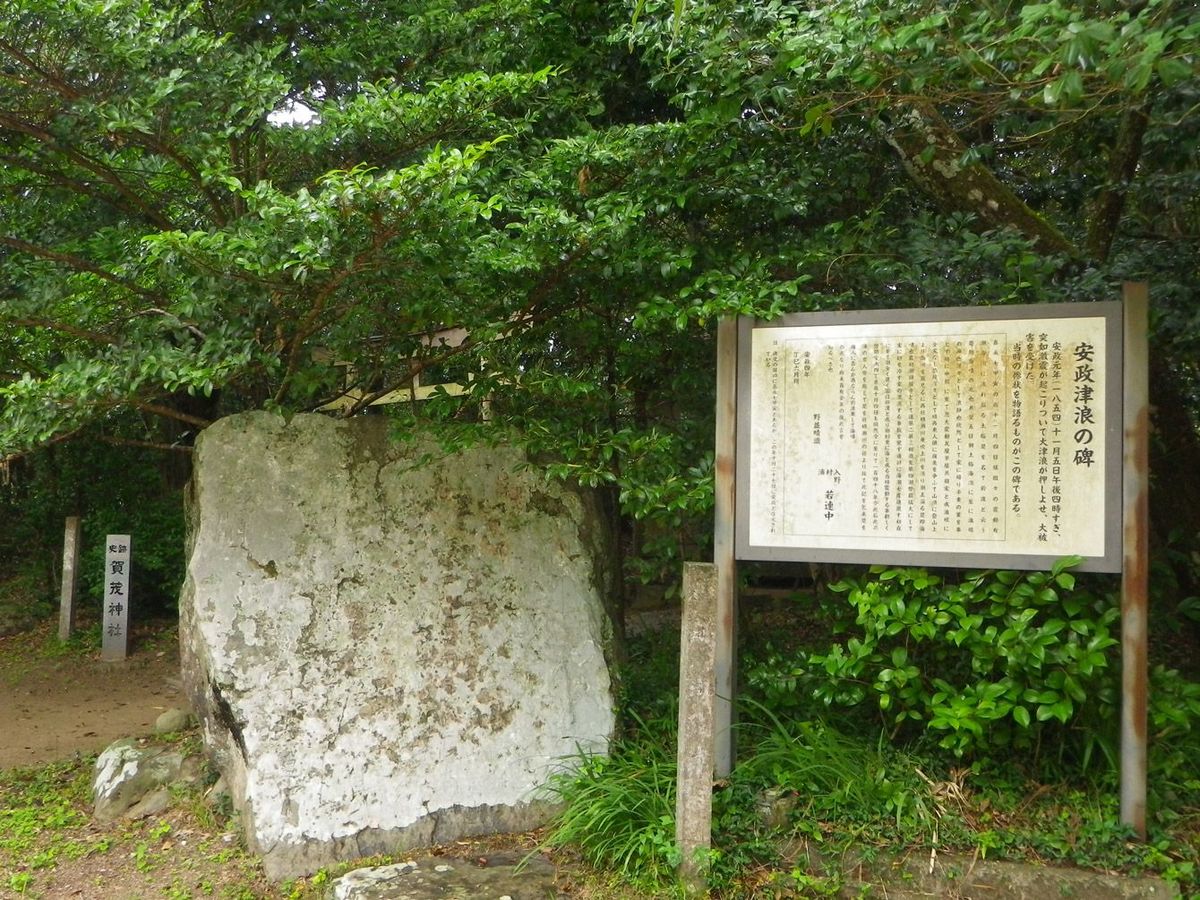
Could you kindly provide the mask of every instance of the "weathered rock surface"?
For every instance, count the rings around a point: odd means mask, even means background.
[[[158,747],[140,745],[136,739],[128,738],[113,743],[100,754],[96,762],[93,784],[94,816],[102,822],[112,821],[123,816],[135,818],[156,814],[166,808],[170,799],[164,787],[179,778],[184,762],[183,754]]]
[[[332,882],[330,896],[335,900],[439,900],[443,898],[467,898],[474,900],[541,900],[563,896],[555,886],[555,868],[541,856],[524,857],[513,853],[493,856],[477,862],[447,857],[423,857],[399,864],[354,870]]]
[[[254,849],[274,878],[304,874],[336,861],[495,831],[522,830],[540,824],[549,810],[535,793],[562,759],[581,747],[603,749],[613,727],[612,698],[605,649],[610,627],[604,604],[609,588],[608,542],[594,498],[542,480],[513,448],[477,449],[416,467],[425,448],[390,443],[381,416],[338,421],[319,416],[278,417],[255,412],[222,420],[203,432],[195,456],[188,579],[180,602],[184,683]]]

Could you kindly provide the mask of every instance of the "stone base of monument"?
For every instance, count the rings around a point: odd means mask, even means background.
[[[382,416],[338,421],[310,414],[284,419],[261,412],[219,420],[197,443],[191,502],[188,577],[180,603],[184,685],[244,825],[250,849],[262,855],[269,876],[299,876],[338,861],[484,833],[534,828],[552,811],[538,793],[549,776],[580,750],[604,750],[615,722],[607,653],[613,639],[608,607],[613,570],[604,516],[595,497],[546,480],[513,448],[474,449],[443,458],[432,447],[390,442]]]
[[[1028,898],[1076,897],[1091,900],[1172,900],[1179,895],[1169,883],[1160,878],[1145,876],[1126,876],[1061,867],[1051,867],[1014,862],[985,860],[953,854],[927,855],[923,858],[911,857],[903,860],[877,861],[857,867],[847,867],[843,895],[857,897],[878,895],[896,900],[915,900],[932,897],[985,898],[989,900],[1024,900]]]
[[[494,898],[500,900],[542,900],[568,896],[557,889],[555,867],[541,855],[504,853],[473,860],[434,856],[417,857],[397,864],[354,870],[331,882],[330,893],[333,900],[438,900],[451,897],[472,898]]]

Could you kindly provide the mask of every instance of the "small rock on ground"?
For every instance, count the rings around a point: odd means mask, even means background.
[[[150,794],[176,780],[183,766],[184,758],[181,753],[157,747],[140,746],[134,738],[114,742],[100,754],[96,762],[93,783],[94,815],[100,822],[110,822],[125,814]]]
[[[159,735],[179,732],[184,730],[191,724],[192,718],[190,712],[177,708],[170,708],[157,717],[154,727],[154,733]]]

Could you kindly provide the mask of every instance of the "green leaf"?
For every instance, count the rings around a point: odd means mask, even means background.
[[[1084,92],[1082,73],[1075,69],[1069,69],[1058,78],[1046,85],[1043,92],[1043,100],[1048,105],[1062,105],[1067,106],[1076,104],[1081,100]]]
[[[1041,628],[1043,635],[1055,635],[1062,631],[1068,624],[1062,619],[1053,618],[1046,621]]]
[[[1073,676],[1067,675],[1064,681],[1064,688],[1071,698],[1077,702],[1082,703],[1086,701],[1087,695],[1083,688]]]
[[[1056,560],[1051,569],[1051,575],[1056,577],[1062,574],[1067,570],[1075,567],[1079,565],[1083,562],[1083,557],[1076,555],[1068,555]]]
[[[1161,81],[1167,87],[1173,87],[1196,76],[1195,68],[1182,59],[1175,57],[1168,57],[1158,60],[1155,67]]]

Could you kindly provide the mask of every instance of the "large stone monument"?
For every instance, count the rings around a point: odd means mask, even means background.
[[[613,701],[606,652],[611,632],[605,604],[611,586],[607,536],[595,497],[545,480],[512,448],[479,448],[417,464],[428,447],[388,441],[385,419],[374,417],[337,421],[315,414],[284,418],[253,412],[217,421],[198,440],[190,512],[190,560],[180,608],[184,682],[244,824],[249,845],[263,856],[269,875],[281,878],[307,873],[332,862],[480,833],[535,827],[549,810],[536,791],[577,749],[604,749],[613,727]]]

